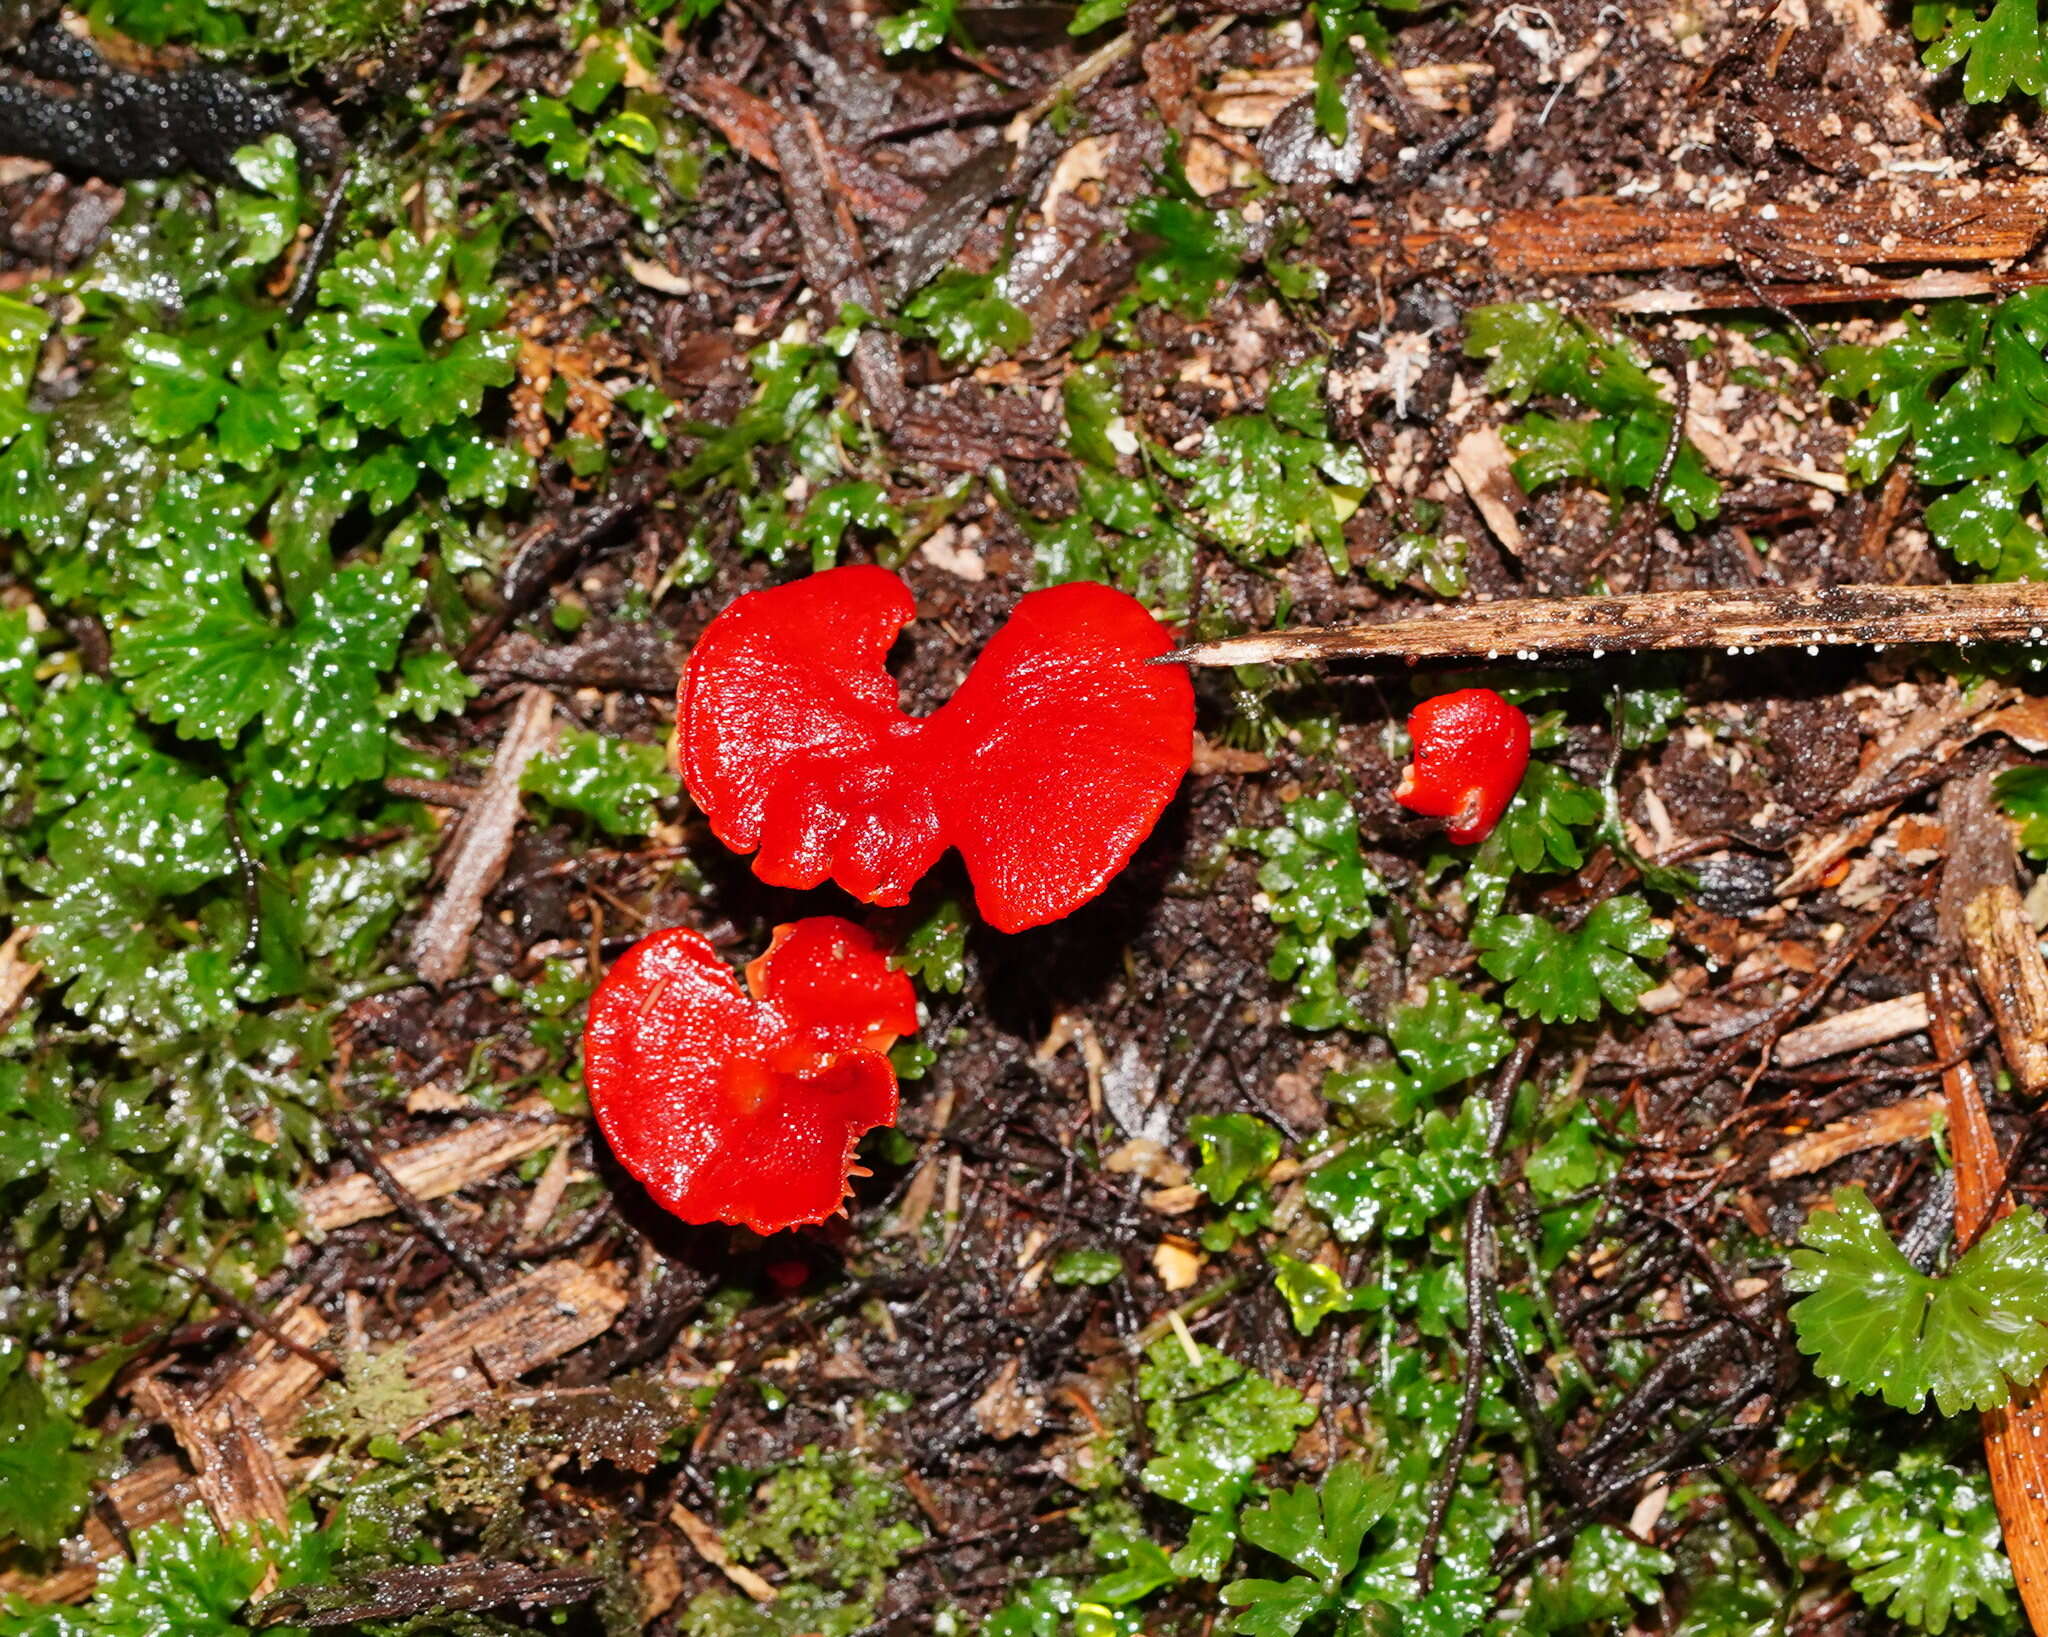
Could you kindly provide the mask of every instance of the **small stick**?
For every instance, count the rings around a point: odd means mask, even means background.
[[[1923,586],[1848,585],[1817,589],[1687,590],[1604,597],[1522,599],[1445,608],[1419,617],[1376,624],[1251,634],[1184,646],[1154,663],[1224,666],[1345,658],[1486,660],[1715,647],[1733,652],[1760,648],[1996,641],[2040,642],[2048,638],[2048,584],[1988,583]]]

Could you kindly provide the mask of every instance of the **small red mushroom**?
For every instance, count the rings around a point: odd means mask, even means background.
[[[948,702],[927,718],[905,715],[885,656],[916,608],[904,581],[878,566],[847,566],[739,597],[709,625],[690,656],[678,699],[677,767],[716,836],[737,852],[755,852],[754,873],[773,885],[810,888],[830,878],[863,902],[899,906],[950,846],[961,852],[984,920],[1007,933],[1057,920],[1099,894],[1150,832],[1190,765],[1194,719],[1193,689],[1184,668],[1148,665],[1172,646],[1170,635],[1136,599],[1107,586],[1079,581],[1026,594]]]
[[[705,938],[687,927],[662,930],[639,940],[609,971],[590,1002],[585,1038],[585,1083],[594,1112],[616,1156],[663,1207],[687,1222],[743,1224],[762,1234],[827,1219],[842,1206],[860,1136],[897,1118],[897,1081],[886,1054],[896,1040],[918,1028],[913,986],[864,929],[836,917],[816,917],[777,927],[765,953],[747,966],[745,991]]]
[[[1447,836],[1453,843],[1466,844],[1485,840],[1514,798],[1528,764],[1532,734],[1526,714],[1490,689],[1470,688],[1435,696],[1419,705],[1408,718],[1412,760],[1404,770],[1395,797],[1416,813],[1448,819]]]

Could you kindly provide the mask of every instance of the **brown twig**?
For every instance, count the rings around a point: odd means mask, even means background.
[[[1155,663],[1227,666],[1342,658],[1473,659],[1528,658],[1716,647],[1734,652],[1762,648],[1993,641],[2040,642],[2048,631],[2048,584],[1983,584],[1917,586],[1853,585],[1810,590],[1775,588],[1669,591],[1607,597],[1519,599],[1434,610],[1424,616],[1375,624],[1252,634],[1185,646]]]
[[[476,790],[458,830],[441,892],[413,935],[411,951],[417,972],[429,983],[444,983],[460,974],[484,900],[503,873],[522,812],[521,793],[524,772],[531,759],[545,748],[552,734],[554,705],[551,693],[534,686],[523,693],[486,776]]]

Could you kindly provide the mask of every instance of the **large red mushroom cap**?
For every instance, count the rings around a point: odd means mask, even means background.
[[[1490,689],[1470,688],[1435,696],[1419,705],[1407,720],[1413,756],[1396,791],[1397,800],[1415,812],[1448,819],[1447,837],[1456,844],[1484,841],[1514,799],[1529,761],[1532,733],[1526,714]]]
[[[739,597],[710,624],[690,656],[679,696],[677,762],[687,788],[720,839],[738,852],[756,852],[754,872],[770,884],[807,888],[831,879],[863,901],[898,906],[949,846],[962,853],[984,920],[1008,933],[1059,919],[1100,893],[1150,832],[1189,767],[1194,721],[1193,689],[1184,669],[1145,663],[1171,649],[1171,636],[1135,599],[1110,587],[1083,581],[1029,593],[987,645],[954,697],[928,718],[906,716],[884,660],[897,634],[915,615],[914,599],[900,578],[878,567],[849,566]]]
[[[841,1207],[861,1135],[896,1120],[898,1083],[886,1054],[898,1038],[917,1030],[915,991],[866,931],[842,919],[819,916],[776,928],[766,953],[746,967],[746,990],[700,933],[670,928],[641,939],[609,971],[590,1002],[585,1038],[585,1081],[594,1112],[617,1157],[659,1204],[687,1222],[742,1224],[762,1233],[825,1220]]]

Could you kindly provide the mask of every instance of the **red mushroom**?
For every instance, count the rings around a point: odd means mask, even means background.
[[[1449,819],[1447,834],[1452,843],[1465,844],[1484,840],[1511,803],[1519,787],[1529,759],[1531,736],[1527,715],[1491,690],[1473,687],[1436,696],[1420,704],[1408,718],[1412,758],[1395,793],[1401,803],[1417,813]]]
[[[1029,593],[987,645],[953,698],[928,718],[905,715],[884,658],[916,605],[899,577],[878,567],[853,565],[739,597],[711,623],[690,656],[678,699],[677,762],[688,791],[725,845],[756,854],[754,872],[769,884],[811,888],[830,878],[862,901],[898,906],[949,846],[962,853],[984,920],[1008,933],[1059,919],[1100,893],[1150,832],[1189,767],[1195,711],[1186,670],[1145,663],[1172,647],[1168,632],[1131,596],[1085,581]]]
[[[686,928],[670,928],[641,939],[609,971],[590,1002],[585,1038],[585,1082],[594,1112],[618,1159],[665,1209],[691,1223],[740,1223],[762,1233],[825,1220],[841,1207],[861,1135],[896,1120],[898,1083],[885,1053],[918,1025],[912,984],[863,929],[839,918],[819,916],[776,928],[766,953],[746,967],[746,991],[703,936]]]

